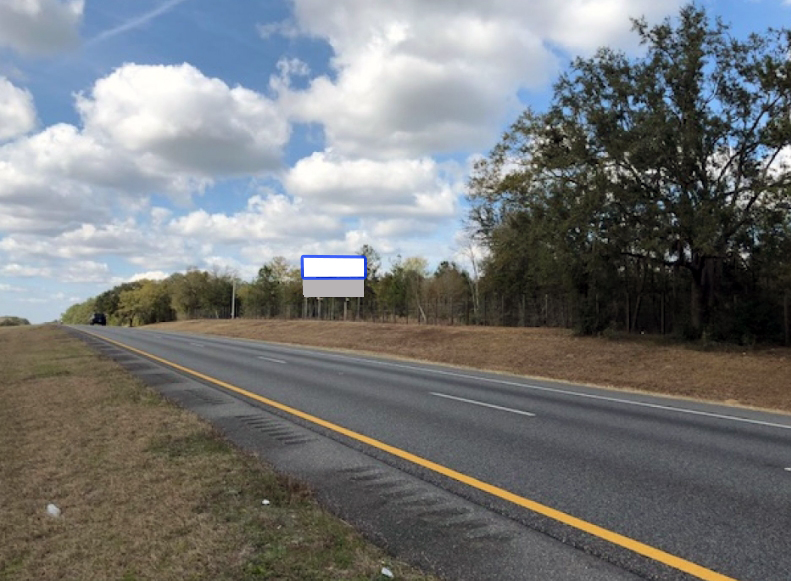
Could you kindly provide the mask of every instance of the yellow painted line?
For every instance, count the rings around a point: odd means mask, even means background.
[[[739,581],[628,537],[531,500],[390,445],[291,407],[248,391],[228,383],[111,339],[92,333],[87,333],[103,340],[176,369],[180,371],[221,387],[371,446],[462,483],[592,535],[676,569],[694,576],[705,581]]]

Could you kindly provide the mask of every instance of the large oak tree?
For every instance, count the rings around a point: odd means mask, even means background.
[[[649,27],[643,19],[633,21],[645,53],[637,59],[604,47],[591,58],[578,58],[555,85],[553,102],[545,113],[524,112],[486,159],[479,161],[469,183],[472,221],[493,247],[493,260],[508,249],[521,247],[513,239],[527,240],[531,264],[547,261],[565,269],[569,286],[585,293],[598,281],[613,278],[596,265],[604,261],[618,272],[666,268],[689,273],[689,323],[696,334],[704,330],[719,297],[718,284],[727,265],[748,262],[759,246],[788,233],[791,186],[787,163],[791,139],[791,30],[773,30],[738,41],[721,21],[711,22],[703,9],[691,4],[683,7],[677,19]],[[509,247],[497,244],[504,239],[512,240]],[[531,231],[518,230],[519,222]]]

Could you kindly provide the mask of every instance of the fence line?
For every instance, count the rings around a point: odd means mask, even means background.
[[[244,319],[314,320],[403,324],[466,325],[574,328],[580,324],[580,299],[567,293],[543,293],[538,295],[486,293],[477,302],[468,296],[437,295],[418,301],[414,299],[400,304],[373,298],[302,298],[298,301],[283,300],[259,305],[247,305],[237,301],[236,318]],[[655,333],[671,333],[677,325],[680,310],[663,295],[655,294],[643,296],[637,316],[630,310],[628,301],[604,300],[594,308],[601,311],[601,316],[614,321],[618,330]],[[186,319],[230,319],[232,310],[228,307],[196,310],[187,314]]]

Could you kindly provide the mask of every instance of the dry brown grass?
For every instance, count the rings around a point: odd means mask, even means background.
[[[380,579],[378,572],[385,560],[401,579],[430,579],[390,559],[366,542],[350,527],[320,509],[304,486],[276,474],[256,459],[230,446],[194,415],[169,404],[114,363],[99,356],[55,326],[0,329],[0,580],[178,580],[197,579],[228,580],[277,579],[281,580]],[[62,517],[50,518],[44,509],[51,501],[62,509]],[[262,507],[262,498],[270,499],[271,505]]]
[[[652,338],[620,340],[574,336],[570,331],[554,329],[410,325],[316,321],[244,320],[204,320],[167,323],[151,326],[167,330],[214,334],[330,348],[362,351],[524,375],[658,393],[791,412],[791,349],[775,349],[759,351],[719,350],[698,350],[684,346],[663,344]]]

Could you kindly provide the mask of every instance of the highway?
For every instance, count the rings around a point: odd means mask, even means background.
[[[503,536],[502,553],[468,548],[476,563],[459,563],[472,535],[454,537],[453,527],[429,529],[422,540],[399,538],[399,516],[365,520],[365,513],[380,505],[339,508],[353,522],[370,523],[368,534],[396,549],[420,542],[438,554],[422,559],[449,578],[544,579],[704,579],[712,581],[788,581],[791,577],[791,416],[705,403],[398,360],[260,342],[138,329],[78,326],[73,330],[113,341],[112,347],[126,346],[157,367],[163,366],[237,400],[247,400],[325,441],[315,461],[332,456],[329,445],[350,450],[404,475],[403,480],[441,489],[507,528],[519,527],[525,534]],[[327,498],[332,498],[331,478],[324,476],[328,486]],[[350,487],[336,485],[340,499]],[[509,553],[506,544],[522,542]],[[374,486],[367,494],[380,494]]]

